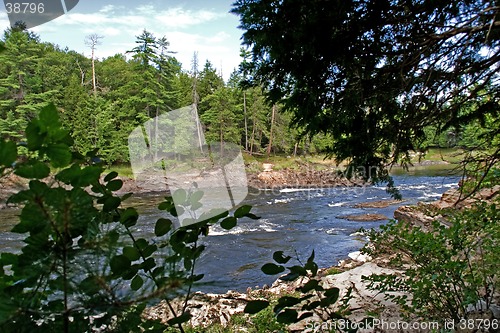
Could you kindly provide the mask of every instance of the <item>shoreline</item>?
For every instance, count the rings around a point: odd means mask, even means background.
[[[319,268],[317,278],[322,283],[324,288],[336,287],[340,289],[340,299],[349,293],[352,297],[349,302],[349,311],[347,317],[353,322],[360,322],[367,317],[368,313],[387,323],[405,322],[410,324],[419,324],[419,318],[406,318],[398,305],[384,298],[384,294],[368,289],[366,282],[363,280],[363,276],[375,274],[403,274],[408,267],[404,265],[397,267],[391,266],[391,261],[394,257],[394,253],[380,254],[374,257],[364,254],[360,250],[349,253],[345,259],[341,260],[335,265]],[[265,285],[254,289],[249,287],[245,292],[239,292],[232,290],[228,290],[224,293],[207,293],[197,292],[192,295],[189,308],[193,316],[189,324],[199,329],[208,327],[212,325],[220,325],[224,327],[228,325],[239,325],[230,322],[231,317],[235,315],[245,316],[246,320],[250,320],[250,316],[244,313],[245,304],[253,300],[272,300],[284,295],[296,293],[298,288],[308,281],[308,279],[286,282],[278,278],[269,286]],[[457,197],[458,189],[449,189],[439,199],[431,202],[408,206],[400,206],[397,210],[400,218],[407,212],[408,208],[421,209],[423,205],[445,208],[453,204],[453,200]],[[330,322],[315,314],[313,317],[298,323],[292,324],[287,327],[287,332],[318,332],[310,327],[312,322],[320,325]],[[165,322],[173,317],[164,303],[160,303],[145,310],[145,315]],[[476,198],[487,201],[500,197],[500,185],[480,192]],[[492,304],[491,315],[495,318],[500,318],[500,306]],[[468,204],[472,204],[473,200],[469,200],[461,208],[466,208]],[[415,226],[423,226],[419,221],[415,221]],[[372,330],[361,329],[360,332],[373,332]]]

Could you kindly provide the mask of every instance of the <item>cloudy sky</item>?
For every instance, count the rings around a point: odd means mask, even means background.
[[[157,37],[166,36],[170,43],[170,50],[176,52],[175,56],[183,65],[184,69],[190,69],[194,51],[198,52],[200,67],[208,60],[227,78],[240,61],[239,55],[241,30],[238,29],[238,17],[229,13],[233,0],[158,0],[154,1],[140,0],[133,1],[125,0],[80,0],[76,7],[68,13],[52,21],[30,29],[40,35],[42,41],[51,42],[90,56],[90,49],[85,44],[85,36],[96,33],[103,36],[102,43],[96,50],[96,56],[100,58],[111,56],[117,53],[124,53],[135,46],[135,37],[145,29],[151,32]],[[0,29],[5,30],[9,25],[6,9],[0,3]]]

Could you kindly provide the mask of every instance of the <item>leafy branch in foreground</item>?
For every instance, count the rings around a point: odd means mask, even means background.
[[[370,283],[370,289],[384,293],[386,298],[396,302],[408,314],[413,314],[425,319],[442,320],[447,317],[457,320],[469,318],[475,312],[488,312],[500,287],[498,272],[500,257],[500,213],[498,202],[493,204],[481,203],[469,210],[459,213],[451,219],[449,228],[437,222],[433,222],[431,230],[426,231],[406,223],[391,222],[382,228],[381,232],[371,232],[370,237],[375,245],[363,251],[376,255],[382,252],[396,253],[395,260],[400,267],[402,261],[410,265],[403,275],[372,275],[364,278]]]
[[[193,216],[192,224],[174,230],[171,218],[158,218],[150,235],[138,234],[137,225],[140,216],[134,207],[123,208],[122,204],[131,194],[120,196],[115,194],[123,185],[116,172],[111,172],[101,179],[104,167],[90,163],[93,155],[83,156],[72,152],[72,140],[61,126],[55,106],[47,106],[26,128],[28,154],[18,156],[18,149],[14,143],[0,139],[0,171],[2,176],[13,173],[30,181],[28,188],[12,196],[7,202],[22,205],[18,223],[11,231],[25,235],[22,249],[16,253],[1,253],[0,258],[0,297],[3,303],[0,307],[0,332],[79,332],[87,331],[130,332],[131,328],[152,332],[163,332],[167,326],[175,326],[184,333],[182,324],[191,318],[187,306],[193,284],[204,276],[195,273],[195,264],[205,247],[199,243],[199,238],[208,234],[210,225],[220,222],[223,228],[230,229],[243,217],[258,218],[250,212],[251,206],[243,206],[237,209],[231,217],[226,210],[209,215]],[[195,211],[201,207],[202,191],[174,191],[177,206],[170,197],[159,205],[159,209],[167,212],[174,217],[189,206]],[[145,307],[165,299],[173,315],[166,325],[158,321],[147,319],[143,314]]]
[[[336,287],[327,288],[322,285],[320,277],[318,275],[318,266],[314,261],[315,254],[314,250],[304,265],[296,256],[297,265],[285,266],[292,258],[291,256],[285,256],[282,250],[273,253],[273,259],[276,263],[267,263],[260,268],[266,275],[275,275],[283,273],[287,270],[290,272],[278,278],[282,281],[288,282],[301,280],[295,290],[300,296],[294,296],[286,295],[279,298],[273,309],[276,319],[280,323],[289,324],[301,322],[316,315],[322,321],[334,321],[342,319],[346,323],[350,321],[344,317],[348,310],[348,304],[351,297],[351,288],[349,288],[344,296],[340,300],[340,289]],[[272,304],[267,300],[253,300],[248,303],[244,309],[244,313],[255,314],[267,308]],[[347,324],[341,327],[357,327],[357,325],[351,325]],[[345,329],[349,332],[356,332],[355,329]],[[366,321],[371,320],[367,317]]]

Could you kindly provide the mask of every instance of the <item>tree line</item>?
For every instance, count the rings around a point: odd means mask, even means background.
[[[290,129],[291,115],[281,111],[280,106],[268,104],[261,86],[243,88],[244,72],[236,68],[226,83],[209,60],[200,69],[197,53],[194,53],[190,70],[183,70],[165,36],[157,37],[145,30],[136,39],[136,46],[125,53],[101,59],[95,58],[95,50],[107,40],[96,34],[88,35],[85,41],[92,56],[87,57],[75,51],[42,41],[40,37],[18,25],[6,30],[1,41],[6,50],[0,54],[0,130],[3,138],[19,142],[26,141],[25,127],[29,120],[35,118],[41,108],[51,102],[57,106],[64,126],[68,129],[75,142],[75,148],[83,155],[98,149],[98,155],[106,164],[129,162],[127,137],[135,127],[156,116],[187,105],[196,104],[208,141],[224,141],[238,144],[251,154],[279,153],[292,154],[323,151],[326,146],[326,138],[320,136],[315,138],[301,137],[298,129]]]

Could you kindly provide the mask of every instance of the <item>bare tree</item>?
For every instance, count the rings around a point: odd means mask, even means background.
[[[85,44],[91,48],[92,71],[92,75],[93,91],[95,97],[97,94],[96,78],[95,71],[95,50],[97,45],[101,45],[101,41],[99,41],[105,37],[100,35],[99,35],[95,33],[90,35],[86,36],[85,40]]]

